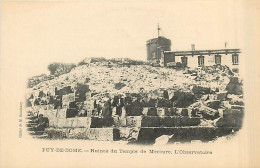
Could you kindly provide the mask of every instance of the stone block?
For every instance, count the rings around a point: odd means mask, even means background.
[[[172,96],[171,101],[175,102],[174,103],[174,107],[183,108],[185,108],[192,104],[196,101],[196,98],[194,94],[190,92],[184,92],[177,90],[176,92],[175,90],[173,97]]]
[[[163,117],[165,114],[165,108],[157,108],[157,114],[159,117]]]
[[[178,129],[177,127],[172,127],[170,128],[154,128],[154,136],[155,138],[165,135],[163,136],[168,135],[172,135],[176,133]]]
[[[182,108],[176,108],[176,115],[180,116],[182,111]]]
[[[149,98],[143,101],[143,107],[155,107],[156,103],[157,100],[152,98]]]
[[[126,117],[122,118],[119,118],[119,123],[120,127],[126,127]]]
[[[165,112],[164,115],[167,116],[172,116],[173,107],[169,108],[165,108]]]
[[[190,124],[190,118],[186,116],[184,116],[180,118],[181,124],[181,126],[189,126]]]
[[[138,143],[147,144],[153,144],[155,142],[154,129],[152,128],[141,128],[139,132],[138,137],[137,139]]]
[[[63,129],[51,128],[46,128],[45,131],[48,135],[48,138],[55,139],[61,139],[65,137],[65,135],[63,131]]]
[[[215,120],[214,119],[214,124],[213,122],[214,126],[218,127],[222,127],[226,126],[226,120],[223,118],[219,118]]]
[[[73,109],[77,109],[77,102],[69,102],[69,108]]]
[[[168,116],[166,117],[160,118],[160,120],[161,126],[166,127],[174,127],[179,126],[181,125],[180,118],[182,117],[176,116]]]
[[[72,88],[71,90],[71,86],[66,86],[68,87],[64,87],[59,90],[56,88],[55,89],[55,95],[59,95],[60,96],[68,94],[73,93]]]
[[[90,128],[89,131],[86,132],[86,136],[89,140],[106,141],[111,141],[118,140],[120,135],[119,132],[119,130],[114,128]]]
[[[91,117],[91,123],[90,127],[93,128],[99,128],[108,127],[112,127],[114,122],[113,118],[111,117],[103,117],[105,118],[97,117]]]
[[[61,109],[57,110],[54,111],[57,111],[57,118],[66,118],[66,109]]]
[[[136,141],[138,137],[139,130],[138,128],[134,128],[122,127],[123,128],[119,128],[120,139],[123,140],[134,141],[132,140]]]
[[[192,92],[195,94],[209,94],[210,92],[210,88],[199,86],[195,85],[192,89]]]
[[[67,123],[66,124],[66,119],[56,119],[55,121],[55,125],[54,123],[55,127],[61,128],[66,127]]]
[[[216,128],[215,135],[220,136],[218,137],[223,136],[230,134],[232,132],[233,128],[232,127],[228,127],[224,126],[226,127],[220,127]]]
[[[54,110],[54,105],[49,104],[48,106],[48,110]]]
[[[86,133],[88,129],[89,128],[72,128],[70,129],[68,130],[70,131],[66,131],[66,137],[72,139],[87,139],[87,135]]]
[[[238,77],[230,77],[230,83],[237,84],[239,83]]]
[[[118,82],[120,83],[115,83],[114,86],[115,89],[119,90],[126,86],[124,83]]]
[[[177,109],[173,107],[165,109],[165,116],[172,116],[177,115]]]
[[[233,110],[229,109],[228,109],[224,110],[223,118],[225,120],[223,121],[225,124],[224,126],[226,127],[241,128],[242,126],[244,115],[244,111],[232,109]]]
[[[121,128],[119,128],[120,139],[128,139],[130,134],[130,130],[133,128],[123,127]]]
[[[138,116],[142,115],[143,107],[139,107],[133,106],[131,108],[131,116]]]
[[[64,119],[56,118],[49,120],[49,123],[50,127],[67,128],[77,128],[82,127],[89,128],[91,123],[91,117],[77,117],[75,118],[70,118]]]
[[[182,116],[188,116],[188,109],[186,108],[182,108],[181,113]]]
[[[164,98],[158,98],[157,101],[157,107],[169,107],[167,108],[173,107],[173,105],[172,101],[169,100]]]
[[[148,107],[144,107],[143,110],[143,112],[142,112],[145,117],[146,115],[147,117],[148,113],[149,108]]]
[[[198,127],[180,127],[162,128],[154,128],[154,137],[159,137],[163,135],[172,135],[174,136],[170,139],[169,139],[168,143],[181,142],[190,142],[193,140],[203,140],[201,141],[208,140],[213,140],[211,139],[215,138],[215,128],[213,127],[209,128],[209,127],[202,128],[204,127],[200,127],[196,126]]]
[[[114,124],[116,127],[126,127],[126,118],[125,117],[121,118],[123,117],[114,116],[113,118]]]
[[[91,117],[77,117],[75,125],[75,127],[84,127],[89,128],[91,124]]]
[[[55,127],[55,123],[57,119],[55,118],[50,118],[49,121],[49,126],[51,127]]]
[[[69,94],[63,95],[62,98],[62,104],[68,104],[70,102],[74,102],[75,100],[75,93],[71,93]]]
[[[207,106],[213,109],[217,110],[219,107],[221,102],[218,100],[210,100],[205,102]]]
[[[221,100],[222,101],[226,99],[227,97],[227,91],[224,91],[217,93],[217,100]]]
[[[218,111],[211,108],[204,108],[203,110],[199,109],[202,111],[200,111],[203,117],[204,118],[208,120],[212,120],[216,119],[220,116]]]
[[[235,127],[239,129],[241,128],[243,123],[244,113],[244,112],[239,110],[235,113],[233,112],[234,123],[233,121],[234,125],[232,126]]]
[[[78,102],[82,102],[86,101],[86,94],[84,93],[79,92],[77,93],[76,91],[75,96],[75,101]]]
[[[131,128],[130,131],[128,139],[130,141],[136,141],[138,138],[140,128],[138,128],[134,127],[136,128]]]
[[[191,120],[189,122],[189,126],[195,126],[200,125],[201,122],[201,118],[197,117],[193,117],[188,119]]]
[[[50,119],[58,117],[57,116],[57,112],[58,114],[57,110],[44,110],[43,113],[44,117],[47,117],[50,121]]]
[[[147,116],[157,116],[157,108],[153,107],[149,107],[148,109]]]
[[[225,118],[232,114],[232,110],[228,108],[226,109],[224,109],[223,112],[223,118]]]
[[[227,90],[229,94],[241,95],[243,92],[242,85],[240,84],[235,84],[230,82],[226,87],[226,91]]]
[[[161,125],[160,120],[161,119],[157,116],[145,116],[142,118],[141,125],[143,127],[159,127]]]
[[[76,124],[77,120],[76,118],[67,118],[65,122],[65,127],[69,128],[73,128],[76,127],[77,123]]]
[[[75,117],[78,113],[78,111],[74,108],[70,108],[66,110],[66,118],[71,118]]]
[[[89,85],[81,84],[77,83],[77,85],[75,89],[76,89],[76,93],[85,93],[89,91]]]
[[[141,127],[141,125],[142,117],[140,116],[127,116],[126,119],[126,126],[129,127]]]

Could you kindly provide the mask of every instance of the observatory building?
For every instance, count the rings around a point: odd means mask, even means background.
[[[158,31],[158,37],[156,38],[151,39],[147,41],[146,45],[147,49],[147,61],[155,61],[159,62],[159,61],[161,58],[162,52],[167,51],[171,51],[171,40],[159,35],[160,31],[160,29],[159,24],[157,29]]]
[[[150,62],[155,62],[161,65],[162,66],[176,66],[176,64],[180,64],[184,67],[198,67],[215,65],[217,64],[226,65],[230,67],[237,67],[239,63],[239,53],[241,53],[240,49],[228,49],[226,44],[225,42],[225,47],[224,49],[202,50],[195,50],[195,46],[196,45],[192,44],[191,50],[183,51],[171,51],[171,40],[159,35],[161,29],[158,24],[158,36],[159,37],[148,40],[146,44],[147,50],[147,61]]]

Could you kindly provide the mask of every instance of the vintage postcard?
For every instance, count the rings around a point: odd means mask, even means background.
[[[256,48],[259,32],[259,11],[260,3],[255,1],[230,0],[158,1],[151,0],[135,1],[114,1],[1,1],[1,120],[0,163],[3,168],[64,167],[193,167],[203,168],[214,167],[220,168],[258,167],[259,127],[259,95],[259,76],[258,55],[260,50]]]

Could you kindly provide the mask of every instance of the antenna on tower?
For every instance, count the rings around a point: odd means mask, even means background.
[[[158,24],[158,29],[157,27],[158,33],[158,39],[159,37],[159,33],[161,32],[159,32],[161,29],[159,25],[159,22]]]

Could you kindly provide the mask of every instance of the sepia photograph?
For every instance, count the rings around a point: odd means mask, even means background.
[[[128,144],[184,143],[215,141],[219,138],[231,139],[242,126],[244,113],[243,86],[243,80],[239,71],[239,62],[243,56],[243,52],[240,48],[237,35],[232,24],[219,26],[225,30],[220,32],[216,26],[214,33],[222,35],[210,37],[212,31],[204,32],[215,24],[213,11],[207,10],[213,18],[206,16],[207,27],[203,21],[203,12],[197,12],[195,17],[188,16],[176,19],[177,12],[168,12],[169,8],[161,9],[148,7],[141,9],[129,7],[113,11],[107,15],[115,15],[115,17],[102,15],[103,10],[95,11],[89,11],[87,5],[85,14],[72,21],[77,23],[70,27],[66,24],[52,26],[64,26],[64,33],[68,34],[73,33],[68,41],[59,47],[63,49],[54,58],[45,68],[50,72],[46,74],[36,74],[28,79],[28,85],[26,89],[26,100],[27,130],[34,138],[49,139],[62,139],[66,138],[105,141],[124,141]],[[136,15],[140,15],[145,9],[152,12],[141,17],[142,25],[138,25]],[[190,20],[199,26],[191,28],[189,24],[183,23],[184,19]],[[179,3],[184,9],[178,12],[189,9],[190,5]],[[71,62],[62,61],[64,55],[69,55]],[[97,20],[91,21],[92,15],[100,15]],[[74,53],[68,49],[81,48],[83,49]],[[39,49],[43,52],[51,52],[44,49],[48,43]],[[58,16],[65,21],[70,21],[64,16]],[[198,9],[203,9],[200,3],[196,3]],[[62,39],[54,39],[57,44]],[[75,54],[80,55],[74,60],[73,58]],[[54,33],[54,29],[50,28],[50,33]],[[224,21],[229,22],[228,16]],[[104,36],[104,32],[111,33]],[[197,34],[202,34],[201,39]],[[151,19],[154,14],[155,19]]]
[[[243,80],[239,75],[239,57],[242,50],[235,48],[228,48],[226,42],[222,49],[200,50],[195,50],[195,44],[191,44],[192,49],[185,51],[175,51],[170,48],[175,43],[160,34],[161,28],[158,24],[157,31],[157,37],[146,41],[146,60],[134,60],[130,58],[116,58],[94,57],[86,58],[76,64],[70,63],[51,63],[47,66],[50,73],[29,77],[26,101],[27,123],[28,131],[34,138],[49,139],[56,139],[71,138],[102,141],[124,141],[131,144],[162,143],[199,142],[215,141],[219,138],[231,139],[242,126],[244,113],[243,89]]]
[[[172,167],[171,161],[175,162],[177,167],[250,167],[257,166],[256,162],[249,161],[251,146],[251,134],[258,138],[259,133],[253,132],[257,110],[251,108],[257,106],[255,93],[259,90],[257,84],[250,81],[258,82],[259,78],[252,77],[257,74],[255,56],[257,51],[250,48],[256,37],[249,41],[250,28],[256,28],[248,18],[259,11],[252,6],[259,3],[232,0],[182,1],[145,1],[11,1],[1,1],[1,145],[1,158],[3,167],[44,167],[45,163],[41,158],[54,157],[50,167],[81,167],[87,163],[92,167],[106,166],[111,167],[159,167]],[[76,164],[69,163],[69,158],[78,160]],[[162,158],[156,162],[155,157]],[[85,161],[79,160],[85,156]],[[65,157],[63,161],[57,158]],[[39,159],[41,164],[36,164]]]

